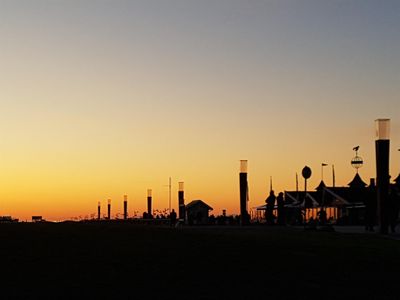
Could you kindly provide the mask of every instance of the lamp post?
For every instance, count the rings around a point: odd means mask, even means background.
[[[390,119],[378,119],[375,121],[376,129],[376,139],[375,143],[376,151],[376,168],[377,190],[378,215],[380,230],[380,234],[387,234],[389,225],[389,210],[388,212],[389,190],[390,179],[389,172],[389,162],[390,140]]]
[[[126,195],[124,195],[124,199],[123,203],[124,207],[124,220],[127,220],[128,216],[128,201],[127,203],[128,199],[127,201],[128,196]]]
[[[108,199],[107,212],[107,219],[110,220],[111,220],[111,199]]]
[[[182,220],[180,221],[185,222],[185,211],[184,194],[184,182],[179,182],[178,184],[179,188],[178,192],[178,196],[179,214],[179,220]]]
[[[100,220],[101,218],[101,203],[99,200],[97,210],[97,219]]]
[[[247,170],[247,160],[240,160],[240,172],[239,176],[240,186],[240,221],[241,225],[247,225],[249,222],[249,218],[247,209],[248,195],[248,191]]]
[[[147,192],[147,210],[148,218],[151,218],[152,216],[152,189],[148,189]]]

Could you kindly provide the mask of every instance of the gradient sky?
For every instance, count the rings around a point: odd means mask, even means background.
[[[228,213],[237,213],[239,208],[238,175],[240,159],[249,159],[250,207],[263,204],[269,190],[269,176],[273,176],[275,190],[295,189],[295,173],[308,164],[314,172],[309,186],[316,187],[321,179],[320,163],[335,164],[337,185],[346,185],[355,174],[350,164],[353,146],[359,145],[366,165],[359,172],[366,182],[375,175],[374,148],[374,119],[383,117],[392,119],[391,174],[396,177],[400,171],[400,123],[399,105],[400,85],[400,1],[344,0],[316,1],[162,0],[155,1],[49,0],[0,0],[0,214],[29,219],[31,215],[43,215],[46,219],[57,220],[95,213],[97,202],[113,199],[113,213],[121,212],[123,195],[129,194],[129,213],[145,210],[147,188],[153,188],[154,208],[166,208],[168,204],[168,176],[173,177],[173,207],[177,207],[177,181],[185,181],[186,201],[202,199],[212,206],[216,215],[226,208]],[[329,166],[325,171],[325,181],[331,185],[332,177]]]

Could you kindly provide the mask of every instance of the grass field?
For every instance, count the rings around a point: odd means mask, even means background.
[[[306,299],[310,298],[331,299],[355,298],[360,299],[400,299],[400,242],[375,235],[362,235],[304,231],[300,229],[255,227],[244,228],[222,227],[191,227],[178,229],[167,227],[156,227],[125,223],[82,223],[38,224],[0,224],[1,247],[0,247],[2,278],[0,298],[38,299],[42,298],[61,299],[94,298],[125,299],[157,299],[166,298],[195,299]]]

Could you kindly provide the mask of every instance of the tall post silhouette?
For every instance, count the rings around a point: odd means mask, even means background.
[[[147,192],[147,212],[149,219],[152,215],[152,189],[148,189]]]
[[[248,191],[247,170],[247,160],[240,160],[240,171],[239,175],[240,193],[240,221],[241,225],[247,225],[249,222],[249,217],[247,209],[248,195]]]
[[[389,220],[389,187],[390,183],[389,168],[390,137],[390,119],[378,119],[375,121],[376,129],[376,139],[375,143],[376,151],[376,161],[377,193],[378,215],[380,229],[380,233],[384,234],[388,234]]]
[[[124,209],[124,220],[127,220],[128,216],[128,208],[127,195],[124,195],[124,203],[123,201]]]
[[[110,220],[111,220],[111,199],[108,199],[107,212],[107,219]]]
[[[184,194],[184,182],[179,182],[178,198],[179,210],[179,219],[183,221],[185,221],[185,211]]]
[[[100,220],[101,218],[101,203],[99,200],[97,210],[97,219]]]

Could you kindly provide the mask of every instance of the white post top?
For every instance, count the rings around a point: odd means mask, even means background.
[[[247,167],[248,161],[246,160],[240,160],[240,173],[247,173]]]
[[[390,138],[390,119],[377,119],[376,121],[375,119],[376,135],[376,139],[379,140],[389,140]]]

